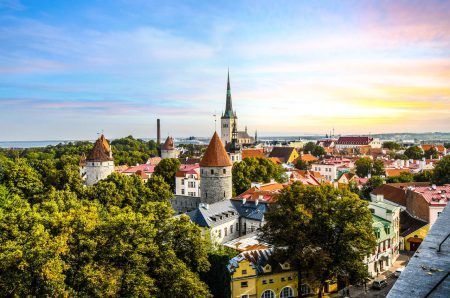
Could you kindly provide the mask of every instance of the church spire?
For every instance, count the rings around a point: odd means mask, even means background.
[[[230,79],[229,70],[228,68],[227,86],[226,103],[226,107],[224,115],[224,118],[234,118],[234,115],[232,105],[231,90],[230,83]]]

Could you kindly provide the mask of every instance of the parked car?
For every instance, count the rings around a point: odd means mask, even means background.
[[[394,276],[398,278],[403,271],[404,271],[405,267],[401,267],[399,268],[394,272]]]
[[[383,288],[387,286],[387,284],[386,280],[377,280],[372,283],[372,288],[375,289],[381,290]]]

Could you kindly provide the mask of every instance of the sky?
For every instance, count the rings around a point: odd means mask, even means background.
[[[372,133],[450,131],[450,1],[154,1],[144,0],[88,1],[0,0],[0,141],[35,140],[94,139],[102,130],[109,139],[131,135],[138,137],[156,137],[156,118],[161,118],[162,134],[179,137],[212,135],[225,105],[227,68],[230,69],[232,99],[241,131],[246,125],[252,134],[257,128],[259,136],[315,134],[325,134],[334,128],[337,134],[367,134]]]

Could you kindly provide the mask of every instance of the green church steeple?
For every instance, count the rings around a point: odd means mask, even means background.
[[[235,115],[233,111],[232,104],[231,89],[230,85],[230,81],[229,68],[228,71],[227,85],[226,104],[226,108],[222,118],[229,118],[227,119],[235,118]]]

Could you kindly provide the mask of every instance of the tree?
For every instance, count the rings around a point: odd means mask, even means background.
[[[404,153],[409,159],[413,159],[417,160],[422,158],[423,157],[422,150],[419,146],[414,146],[407,148]]]
[[[312,151],[315,149],[316,145],[314,142],[310,142],[306,143],[303,147],[303,152],[306,153],[311,153],[312,155]]]
[[[167,184],[169,184],[172,190],[175,191],[175,179],[176,173],[179,169],[181,164],[179,160],[175,158],[168,158],[166,159],[162,159],[159,163],[155,168],[154,175],[156,175],[162,177]]]
[[[269,160],[265,158],[245,158],[244,160],[233,165],[232,174],[233,186],[235,194],[240,194],[250,188],[252,182],[259,182],[268,183],[273,179],[278,182],[282,182],[286,181],[286,177],[283,169],[280,165],[276,164]]]
[[[302,283],[307,282],[311,285],[319,285],[319,297],[321,297],[323,288],[327,280],[349,276],[353,281],[362,281],[367,275],[367,270],[363,262],[365,257],[373,252],[376,243],[372,227],[372,216],[367,203],[356,195],[346,190],[335,189],[330,186],[308,187],[296,182],[282,191],[275,204],[271,206],[265,215],[266,225],[261,228],[261,238],[277,248],[275,254],[280,261],[288,261],[298,272],[299,279],[297,288],[300,289]]]
[[[28,200],[32,200],[36,195],[42,193],[44,189],[44,185],[40,179],[39,175],[32,167],[28,165],[24,159],[18,159],[13,162],[8,160],[0,160],[0,166],[2,173],[0,176],[0,184],[4,184],[9,189],[11,193],[16,194],[28,199]]]
[[[371,174],[375,176],[383,176],[385,175],[385,171],[384,164],[382,160],[375,160],[372,165],[372,167]]]
[[[424,153],[424,157],[426,158],[433,159],[438,158],[439,154],[439,153],[436,148],[432,147],[431,148],[425,151]]]
[[[373,176],[375,177],[371,177],[363,187],[361,191],[364,198],[368,199],[370,198],[370,194],[373,190],[382,185],[383,185],[384,181],[381,177],[377,176]]]
[[[401,175],[395,176],[391,176],[386,178],[386,182],[391,183],[403,183],[412,182],[414,179],[414,175],[411,173],[407,172],[403,172],[399,174]]]
[[[296,168],[300,170],[307,170],[309,166],[309,163],[300,159],[298,159],[295,165],[295,169]]]
[[[303,152],[305,153],[309,153],[317,157],[320,156],[325,155],[326,153],[323,147],[320,146],[315,144],[314,142],[307,142],[303,147]]]
[[[402,148],[401,145],[396,142],[392,141],[386,141],[385,143],[384,141],[382,147],[385,148],[389,149],[390,150],[400,150]]]
[[[414,176],[413,180],[417,182],[431,182],[433,175],[433,173],[434,172],[426,170],[428,171],[422,171],[418,173],[414,174]]]
[[[367,177],[371,172],[373,161],[368,157],[362,157],[364,158],[359,158],[355,163],[356,170],[356,174],[360,177]]]
[[[450,155],[445,155],[441,160],[437,162],[435,167],[433,171],[432,182],[438,185],[449,184],[450,182]]]
[[[311,154],[317,157],[321,156],[326,155],[325,149],[323,147],[316,145],[312,151],[311,150]]]

